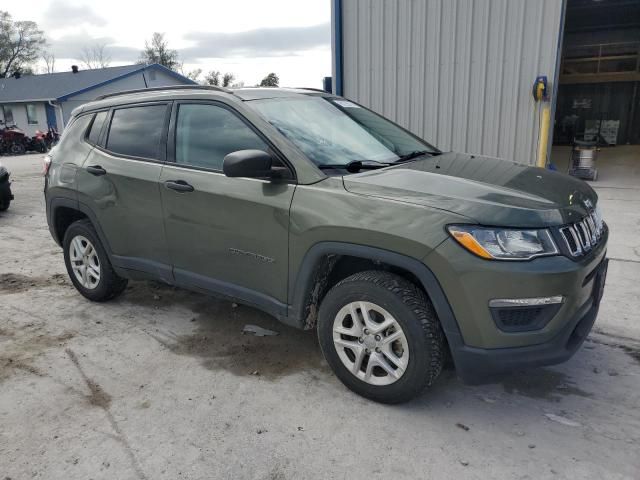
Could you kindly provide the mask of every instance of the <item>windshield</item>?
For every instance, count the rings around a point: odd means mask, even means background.
[[[339,98],[328,98],[316,96],[303,96],[299,97],[253,100],[248,103],[309,157],[317,166],[330,165],[346,165],[352,162],[368,162],[391,163],[416,152],[438,152],[435,148],[427,143],[418,139],[386,119],[350,101]]]

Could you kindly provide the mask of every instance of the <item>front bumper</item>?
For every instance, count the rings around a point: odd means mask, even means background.
[[[437,277],[451,310],[453,321],[441,321],[459,376],[465,380],[473,382],[488,375],[528,367],[561,363],[571,357],[580,346],[590,331],[596,319],[607,269],[606,250],[608,231],[597,247],[588,256],[577,261],[561,256],[539,258],[528,262],[503,262],[483,260],[473,256],[451,241],[444,243],[424,260],[427,265]],[[546,321],[536,328],[507,331],[499,326],[489,307],[491,299],[548,297],[562,296],[564,300]]]
[[[580,347],[590,332],[596,320],[604,288],[608,264],[606,257],[597,268],[594,278],[593,288],[591,296],[557,334],[554,338],[541,344],[520,347],[493,349],[485,349],[459,345],[453,354],[458,375],[467,383],[478,383],[490,375],[525,368],[562,363],[570,358]]]

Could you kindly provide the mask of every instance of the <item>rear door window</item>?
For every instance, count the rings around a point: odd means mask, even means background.
[[[165,126],[165,116],[167,105],[150,105],[122,108],[114,110],[108,135],[106,146],[108,150],[114,153],[129,156],[151,159],[160,159],[160,148]]]

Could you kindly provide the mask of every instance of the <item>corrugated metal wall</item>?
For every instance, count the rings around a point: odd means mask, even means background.
[[[535,163],[539,121],[538,106],[533,100],[530,90],[537,75],[547,75],[550,82],[554,80],[564,5],[561,0],[343,0],[335,3],[342,6],[343,94],[390,118],[444,150],[452,150],[496,156],[526,163]]]

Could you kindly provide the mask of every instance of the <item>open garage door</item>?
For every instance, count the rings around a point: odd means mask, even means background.
[[[570,144],[575,140],[598,140],[600,145],[640,144],[640,94],[639,90],[640,74],[640,0],[569,0],[567,6],[560,78],[556,110],[554,140],[555,144]]]

